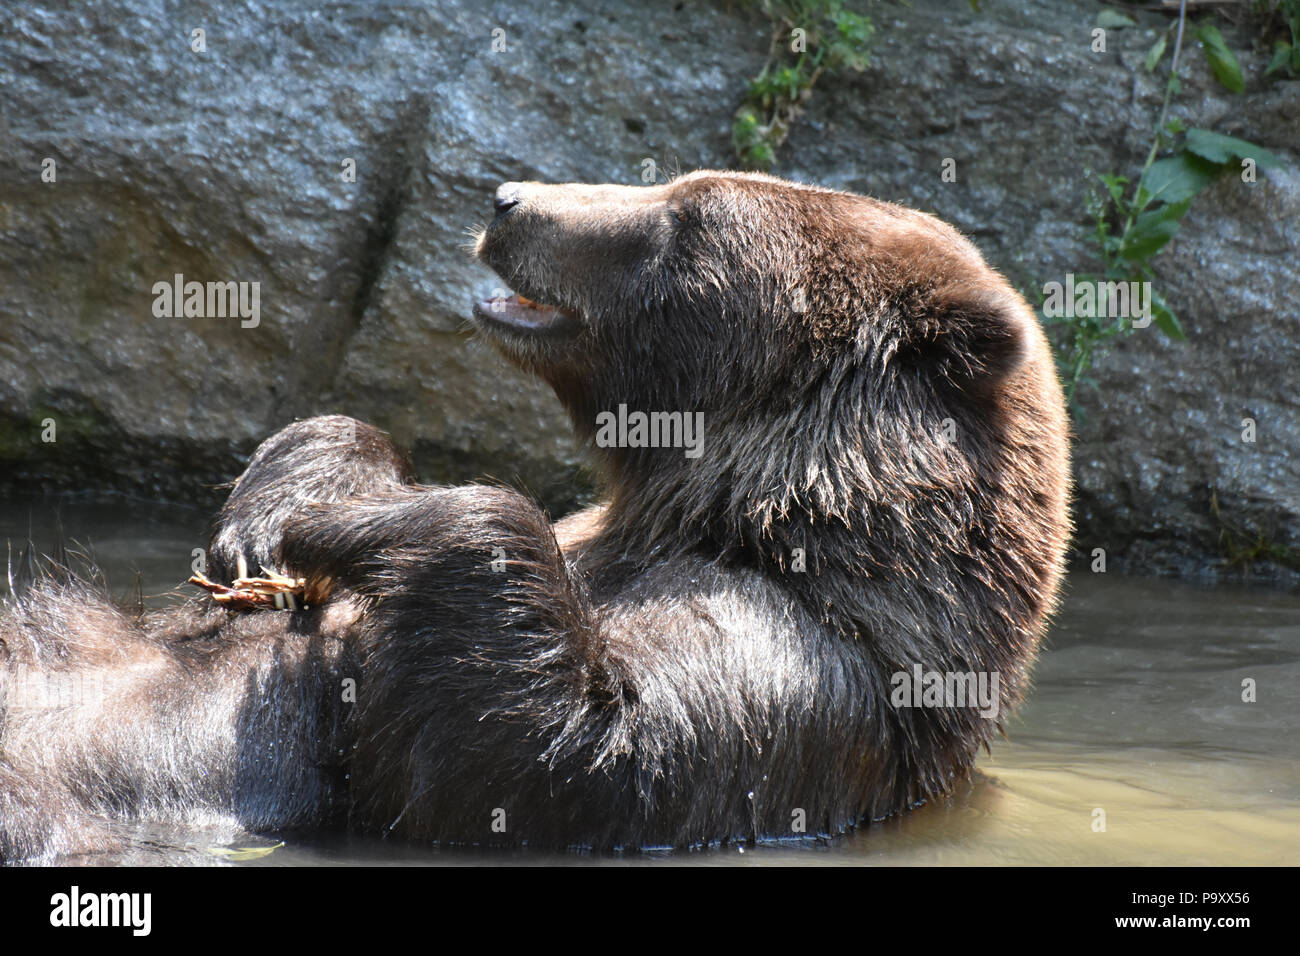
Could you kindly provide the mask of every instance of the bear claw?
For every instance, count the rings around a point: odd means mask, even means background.
[[[229,586],[214,582],[198,572],[189,578],[188,582],[207,590],[215,602],[239,609],[266,607],[294,610],[298,609],[297,595],[306,595],[307,583],[304,578],[293,578],[263,568],[261,577],[240,576]],[[245,569],[241,560],[241,569]]]

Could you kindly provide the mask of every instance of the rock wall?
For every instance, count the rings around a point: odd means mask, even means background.
[[[329,411],[352,414],[390,430],[432,481],[488,476],[523,484],[561,511],[587,494],[590,482],[555,400],[468,333],[468,302],[497,283],[466,255],[467,231],[490,215],[491,190],[503,179],[639,182],[648,158],[661,173],[731,163],[730,122],[747,80],[761,68],[769,39],[764,19],[735,5],[698,1],[652,4],[623,0],[314,4],[111,2],[95,6],[17,1],[0,40],[0,489],[112,489],[210,504],[258,440],[294,417]],[[1150,572],[1214,570],[1222,555],[1220,519],[1278,546],[1300,547],[1300,424],[1297,248],[1300,244],[1300,82],[1262,82],[1265,55],[1252,51],[1249,31],[1224,29],[1251,83],[1242,97],[1220,90],[1194,51],[1175,110],[1190,123],[1261,142],[1291,163],[1249,185],[1226,179],[1195,204],[1180,236],[1156,261],[1162,285],[1188,331],[1187,343],[1170,343],[1150,328],[1101,357],[1077,435],[1079,549],[1106,548],[1111,567]],[[1140,63],[1166,18],[1143,12],[1139,26],[1108,33],[1108,53],[1092,53],[1089,33],[1100,5],[1062,0],[986,3],[977,15],[963,3],[917,0],[911,8],[873,3],[874,65],[863,73],[821,82],[773,171],[921,207],[955,223],[1025,290],[1091,267],[1085,199],[1091,171],[1135,172],[1144,156],[1163,87]],[[187,280],[260,282],[260,320],[155,316],[153,285],[179,274]],[[1257,442],[1241,441],[1242,418],[1257,421]],[[943,158],[956,159],[957,182],[940,180]],[[45,420],[55,421],[57,442],[41,441]],[[193,51],[193,29],[203,29],[206,51]],[[44,160],[54,159],[55,182],[42,181]]]

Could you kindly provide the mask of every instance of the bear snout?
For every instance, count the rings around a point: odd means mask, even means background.
[[[498,216],[518,205],[522,197],[522,184],[517,182],[506,182],[499,186],[494,197],[494,210]]]

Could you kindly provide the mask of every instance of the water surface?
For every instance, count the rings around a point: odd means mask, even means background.
[[[1183,583],[1082,572],[1071,575],[1064,606],[1035,672],[1035,690],[968,783],[943,800],[833,842],[611,857],[495,851],[444,851],[378,839],[343,837],[257,836],[217,828],[140,828],[136,848],[119,862],[252,865],[571,863],[576,865],[673,864],[1086,864],[1300,864],[1300,740],[1300,594],[1247,586],[1197,587]],[[159,605],[189,575],[192,549],[205,544],[207,516],[190,510],[127,500],[92,502],[63,499],[59,507],[63,535],[91,549],[112,594]],[[0,543],[11,539],[16,552],[29,537],[47,549],[57,537],[54,502],[41,499],[0,501]],[[1242,680],[1255,680],[1257,703],[1242,702]],[[1097,809],[1105,812],[1104,833],[1093,826]]]

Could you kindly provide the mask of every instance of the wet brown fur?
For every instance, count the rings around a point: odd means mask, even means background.
[[[542,336],[479,321],[505,357],[549,382],[588,442],[599,412],[618,408],[705,413],[705,451],[695,460],[672,448],[595,448],[607,502],[554,525],[525,495],[497,486],[421,487],[383,434],[338,416],[293,424],[260,448],[220,517],[211,547],[215,574],[229,581],[239,556],[331,584],[331,601],[306,611],[230,613],[197,599],[185,608],[130,616],[75,580],[40,582],[0,618],[0,858],[109,847],[114,821],[227,815],[248,828],[343,827],[451,842],[607,847],[680,846],[774,837],[838,833],[948,790],[1001,725],[965,707],[902,709],[890,705],[891,674],[924,670],[999,673],[1002,719],[1020,699],[1058,588],[1069,527],[1067,425],[1048,347],[1030,309],[965,239],[935,218],[863,197],[746,174],[699,172],[653,188],[523,184],[479,238],[476,253],[519,293],[582,318],[575,330]],[[112,691],[100,702],[58,709],[14,706],[16,674],[101,673]],[[358,683],[356,704],[341,699],[345,678]]]

